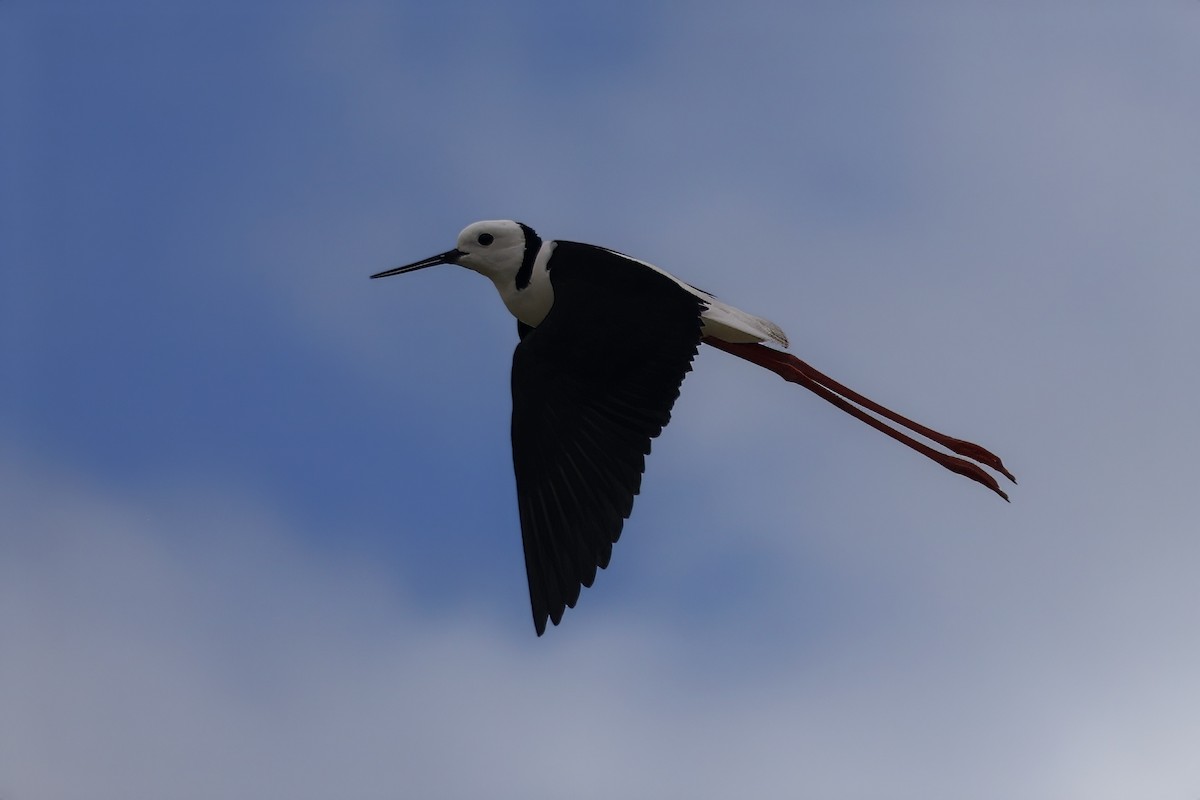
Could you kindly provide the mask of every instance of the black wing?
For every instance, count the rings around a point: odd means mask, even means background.
[[[538,328],[526,330],[514,353],[512,443],[520,519],[534,623],[539,637],[545,630],[547,617],[557,626],[566,608],[575,606],[582,586],[591,586],[598,568],[605,568],[639,489],[651,438],[662,432],[699,344],[702,302],[668,277],[620,255],[594,246],[559,241],[549,265],[554,295],[553,307]]]

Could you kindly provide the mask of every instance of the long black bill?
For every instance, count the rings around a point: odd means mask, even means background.
[[[371,275],[372,279],[397,275],[443,264],[454,264],[464,253],[456,248],[444,253],[407,265],[387,270]]]

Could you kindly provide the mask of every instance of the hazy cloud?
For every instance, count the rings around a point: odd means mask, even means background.
[[[360,2],[330,9],[102,11],[7,5],[5,108],[18,144],[4,154],[3,336],[0,351],[0,794],[5,797],[320,796],[548,797],[775,796],[969,798],[1182,797],[1200,787],[1193,746],[1200,738],[1200,599],[1193,503],[1200,235],[1195,224],[1200,14],[1188,5],[1068,4],[1019,8],[744,6],[695,5],[687,15],[644,3],[551,13],[535,4],[420,6]],[[922,421],[997,449],[1022,480],[1009,506],[903,450],[799,389],[716,351],[703,353],[651,461],[644,492],[611,565],[561,627],[536,640],[529,625],[507,445],[507,373],[515,327],[485,280],[447,268],[389,282],[367,282],[370,272],[445,249],[464,223],[515,215],[548,235],[595,241],[642,256],[786,328],[800,357]]]

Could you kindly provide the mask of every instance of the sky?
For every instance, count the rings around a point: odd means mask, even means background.
[[[1195,798],[1200,791],[1200,533],[1194,501],[1200,440],[1200,224],[1200,6],[1193,2],[895,3],[430,2],[2,2],[0,11],[0,796],[5,799],[725,797],[1035,800]],[[598,243],[645,259],[785,328],[795,353],[848,385],[929,425],[996,450],[1020,479],[1009,505],[768,373],[716,351],[702,352],[649,462],[642,495],[607,568],[558,627],[537,639],[530,620],[511,472],[508,369],[517,331],[488,281],[452,266],[377,282],[369,274],[446,250],[468,222],[517,218],[549,237]]]

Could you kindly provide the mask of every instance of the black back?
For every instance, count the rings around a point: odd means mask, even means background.
[[[539,636],[545,631],[547,617],[557,626],[566,608],[575,606],[582,586],[592,586],[597,569],[606,567],[639,488],[651,439],[662,432],[699,345],[702,303],[669,278],[616,253],[590,245],[559,241],[549,263],[555,303],[538,328],[521,327],[522,338],[514,353],[512,440],[520,519],[534,623]]]

